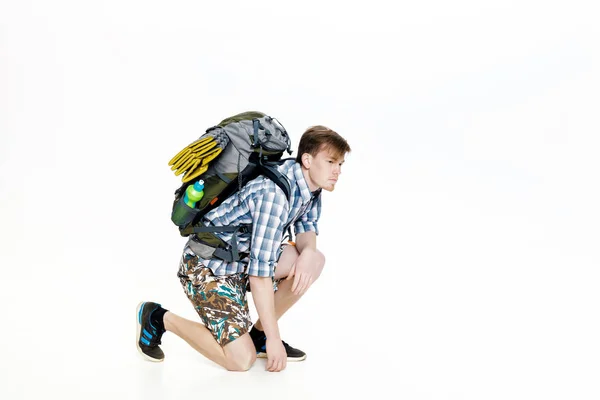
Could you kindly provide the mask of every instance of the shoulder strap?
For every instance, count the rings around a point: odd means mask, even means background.
[[[262,173],[270,179],[281,188],[285,195],[287,200],[289,201],[291,192],[290,184],[288,180],[284,175],[280,173],[276,166],[280,163],[272,163],[270,162],[266,163],[260,162],[259,167]]]

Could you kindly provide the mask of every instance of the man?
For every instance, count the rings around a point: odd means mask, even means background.
[[[321,210],[320,190],[333,191],[340,175],[345,156],[351,150],[346,140],[332,130],[323,126],[312,126],[302,135],[296,159],[284,161],[278,169],[289,180],[291,191],[289,201],[282,190],[271,180],[261,176],[249,182],[243,188],[205,216],[204,225],[219,226],[251,224],[249,232],[239,234],[234,238],[231,233],[218,233],[219,237],[229,243],[236,238],[239,251],[248,253],[248,257],[236,262],[227,262],[217,258],[203,259],[194,253],[194,236],[190,238],[184,249],[178,274],[184,290],[202,320],[203,324],[184,319],[152,302],[141,302],[137,308],[138,332],[137,348],[144,357],[152,361],[162,361],[165,355],[159,346],[164,331],[173,332],[210,360],[231,371],[244,371],[250,368],[258,356],[267,358],[266,370],[274,372],[284,370],[288,361],[299,361],[305,359],[305,353],[288,345],[281,338],[277,321],[310,287],[319,276],[325,263],[324,255],[316,248],[317,225]],[[259,319],[249,333],[251,322],[246,296],[247,284],[252,292]],[[295,227],[296,243],[283,244],[286,226]]]

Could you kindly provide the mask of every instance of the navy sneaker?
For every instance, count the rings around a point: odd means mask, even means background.
[[[150,319],[152,312],[160,308],[160,304],[149,302],[141,302],[137,308],[137,340],[136,344],[139,352],[141,353],[143,357],[150,361],[157,362],[162,362],[164,359],[164,354],[162,350],[159,346],[161,343],[161,337],[165,331],[159,328],[153,326]]]
[[[267,358],[266,347],[266,337],[263,331],[258,330],[257,328],[253,327],[250,332],[250,335],[255,347],[257,354],[257,358]],[[285,349],[287,354],[287,361],[302,361],[306,359],[306,355],[302,350],[296,349],[292,347],[282,340]]]

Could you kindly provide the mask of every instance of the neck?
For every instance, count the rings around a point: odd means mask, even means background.
[[[302,165],[302,173],[308,186],[310,191],[313,192],[314,192],[320,188],[311,180],[309,173],[309,170],[305,168]]]

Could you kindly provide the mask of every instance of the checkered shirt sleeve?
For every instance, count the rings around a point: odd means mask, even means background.
[[[318,236],[319,232],[317,223],[319,219],[321,211],[321,195],[316,200],[312,202],[310,208],[303,214],[300,217],[295,223],[294,226],[295,234],[297,235],[301,233],[308,232],[315,232]]]
[[[266,188],[262,195],[255,195],[249,203],[249,206],[252,217],[252,236],[247,274],[251,276],[266,277],[270,277],[274,275],[274,271],[279,254],[281,241],[283,236],[283,230],[289,211],[289,204],[283,192],[279,188],[275,188],[270,190]]]

